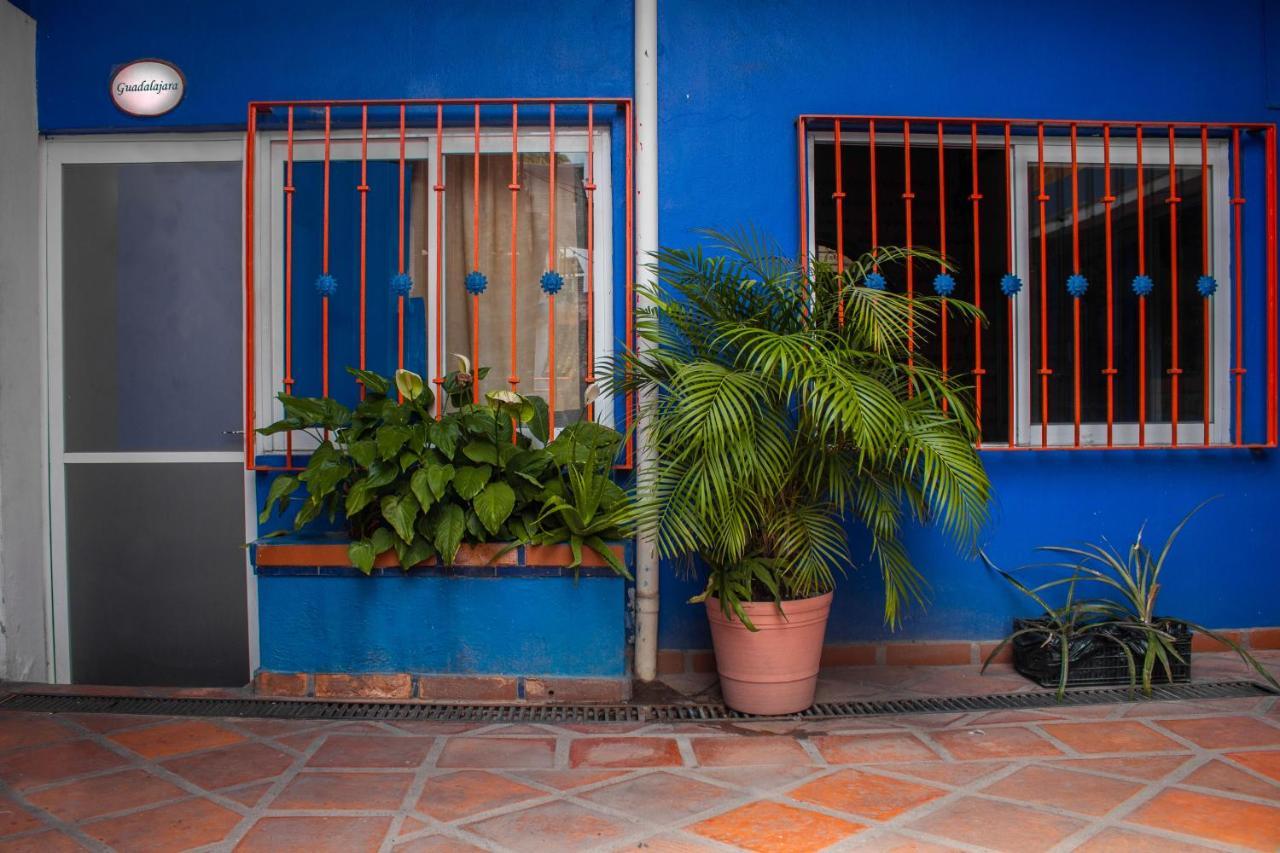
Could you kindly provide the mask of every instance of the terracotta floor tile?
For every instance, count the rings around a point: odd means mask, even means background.
[[[1160,725],[1204,748],[1213,749],[1270,746],[1280,746],[1280,729],[1251,717],[1243,716],[1184,719],[1164,719],[1155,721]]]
[[[531,808],[490,818],[466,825],[465,830],[510,848],[520,850],[566,851],[593,848],[617,839],[633,830],[635,825],[623,819],[597,812],[569,802],[556,801]]]
[[[247,853],[349,853],[378,849],[390,827],[393,818],[381,816],[320,817],[262,817],[252,827],[235,849]]]
[[[908,733],[888,733],[890,734],[836,735],[816,737],[813,741],[825,759],[832,764],[852,764],[940,760],[938,755],[916,736]]]
[[[0,836],[30,831],[46,825],[29,810],[17,802],[7,797],[0,797]]]
[[[785,736],[693,738],[691,744],[699,765],[707,767],[722,766],[798,764],[805,766],[814,761],[794,738]]]
[[[711,853],[724,849],[716,845],[696,840],[678,833],[646,838],[639,842],[628,844],[618,849],[618,853],[624,851],[633,851],[640,847],[647,853]]]
[[[1280,801],[1280,784],[1265,781],[1218,760],[1214,760],[1198,768],[1182,780],[1180,784],[1209,788],[1226,792]]]
[[[1280,781],[1280,750],[1264,750],[1251,752],[1229,753],[1224,756],[1255,772]]]
[[[416,768],[424,761],[433,743],[434,738],[424,737],[385,735],[334,735],[328,737],[322,746],[311,756],[306,766],[318,768],[346,767],[351,768]]]
[[[1050,806],[1095,817],[1102,817],[1143,789],[1145,785],[1056,768],[1029,765],[983,788],[983,793],[1035,804]]]
[[[499,724],[485,727],[482,731],[474,732],[474,736],[481,737],[541,736],[555,735],[554,731],[550,728],[537,725],[525,724]]]
[[[184,850],[221,841],[241,820],[240,815],[211,802],[197,798],[120,817],[110,818],[85,825],[82,831],[113,848],[131,853],[143,853]]]
[[[32,714],[17,715],[0,717],[0,752],[23,747],[30,747],[69,740],[80,736],[72,728],[64,725],[51,716]]]
[[[82,844],[67,835],[55,830],[8,840],[0,840],[0,853],[71,853],[71,851],[82,851],[86,849]]]
[[[462,737],[449,739],[437,761],[437,766],[443,768],[548,769],[554,767],[555,740],[550,738],[494,738]]]
[[[571,743],[569,757],[570,767],[639,768],[666,766],[680,766],[682,761],[676,741],[665,738],[631,737],[611,738],[586,738],[575,740]]]
[[[1015,710],[999,710],[985,713],[969,721],[967,725],[972,726],[980,726],[1000,724],[1036,722],[1049,722],[1060,720],[1060,716],[1051,712],[1041,711]]]
[[[855,839],[850,849],[872,851],[876,853],[960,853],[959,848],[923,841],[896,833],[874,835],[863,841]]]
[[[993,761],[944,762],[943,761],[896,764],[885,770],[919,778],[924,780],[956,786],[963,786],[996,772],[1008,766],[1007,762]]]
[[[405,816],[400,825],[397,836],[401,838],[410,835],[428,828],[429,824],[414,817],[410,816]]]
[[[547,795],[541,791],[489,772],[472,770],[431,777],[427,781],[416,807],[418,811],[442,821],[450,821]]]
[[[1175,850],[1179,853],[1197,853],[1211,849],[1180,841],[1171,841],[1166,838],[1126,829],[1109,828],[1077,847],[1077,853],[1170,853]]]
[[[408,720],[406,721],[388,721],[387,725],[414,735],[440,736],[457,735],[473,731],[483,725],[478,723],[447,722],[426,720]]]
[[[452,837],[441,835],[433,835],[408,840],[395,845],[393,849],[396,853],[483,853],[483,848],[464,842]]]
[[[13,752],[0,758],[0,779],[19,790],[49,783],[81,774],[100,771],[122,766],[127,762],[124,758],[88,740],[79,740]]]
[[[958,760],[1047,756],[1061,755],[1061,751],[1049,741],[1031,729],[1019,727],[992,727],[983,729],[970,728],[931,733],[931,738]]]
[[[661,824],[665,824],[684,819],[740,796],[724,788],[665,772],[654,772],[579,794],[582,799]]]
[[[413,773],[321,773],[300,773],[271,801],[270,808],[274,810],[379,810],[396,811],[401,807],[406,793],[413,781]]]
[[[323,723],[312,720],[245,719],[236,719],[228,721],[230,726],[263,737],[276,737],[302,733],[307,730],[325,727]]]
[[[1046,761],[1046,766],[1109,774],[1150,782],[1162,779],[1185,764],[1191,758],[1190,754],[1189,755],[1157,756],[1069,759]]]
[[[169,718],[151,715],[115,714],[103,714],[88,713],[78,714],[59,715],[78,724],[94,732],[102,733],[129,728],[136,728],[165,721]]]
[[[227,748],[192,755],[166,761],[160,766],[209,791],[276,776],[285,771],[294,761],[293,757],[281,751],[259,743],[246,743]]]
[[[758,793],[773,793],[826,770],[820,766],[784,765],[749,765],[717,768],[698,768],[697,775],[710,780]]]
[[[1060,723],[1041,725],[1043,730],[1078,752],[1087,753],[1154,752],[1161,751],[1169,752],[1182,751],[1184,747],[1141,723],[1133,721],[1100,721],[1098,722]]]
[[[324,737],[325,733],[319,730],[272,738],[274,742],[282,746],[301,752],[305,752],[317,740]]]
[[[646,727],[649,723],[639,722],[628,723],[620,722],[602,722],[598,723],[573,723],[561,724],[556,728],[584,735],[598,734],[603,735],[616,735],[629,734]]]
[[[522,778],[563,791],[571,790],[625,775],[630,771],[624,770],[536,770],[524,772],[519,774]]]
[[[142,770],[127,770],[122,772],[88,778],[45,789],[28,795],[28,800],[61,820],[72,823],[101,815],[140,807],[168,800],[190,796],[185,790]]]
[[[789,792],[792,799],[878,820],[887,820],[947,794],[945,790],[921,784],[900,780],[852,769],[845,769],[805,784]]]
[[[1165,790],[1128,816],[1125,822],[1142,824],[1170,831],[1259,850],[1273,851],[1280,847],[1280,808],[1255,804],[1183,790]]]
[[[947,804],[909,824],[914,829],[957,841],[1011,853],[1029,853],[1048,850],[1084,826],[1084,822],[1015,805],[977,798],[965,798]]]
[[[109,739],[147,758],[159,758],[239,743],[246,739],[244,735],[203,720],[182,720],[134,730],[117,731],[106,735]]]
[[[274,785],[274,780],[263,782],[238,788],[231,791],[222,791],[221,795],[250,808],[256,807],[261,802],[263,795]]]
[[[807,853],[828,847],[865,829],[864,825],[844,820],[810,810],[768,801],[759,801],[738,808],[726,813],[688,827],[689,831],[717,841],[760,853]]]
[[[1135,704],[1125,710],[1123,716],[1127,718],[1162,718],[1191,715],[1203,715],[1208,713],[1241,714],[1253,713],[1262,700],[1249,697],[1222,699],[1206,699],[1168,702],[1164,701]]]

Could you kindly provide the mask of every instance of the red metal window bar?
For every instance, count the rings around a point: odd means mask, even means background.
[[[511,158],[509,247],[510,305],[509,327],[510,369],[506,382],[512,390],[520,390],[516,350],[522,324],[517,305],[519,206],[522,132],[546,134],[548,175],[546,271],[553,274],[562,248],[556,237],[556,149],[557,117],[563,131],[586,132],[586,158],[582,182],[588,223],[585,251],[586,357],[583,382],[596,382],[597,239],[595,216],[597,208],[596,130],[613,124],[608,153],[625,171],[615,179],[612,202],[622,209],[622,253],[612,267],[620,272],[623,340],[634,346],[633,102],[624,98],[502,99],[407,99],[253,102],[248,105],[244,183],[245,463],[247,471],[297,470],[302,466],[292,433],[285,433],[283,449],[260,449],[255,430],[262,425],[258,410],[258,278],[270,272],[258,269],[259,207],[270,200],[255,198],[259,170],[272,167],[258,162],[263,133],[277,134],[284,145],[281,255],[284,282],[280,392],[294,394],[299,357],[320,374],[320,395],[330,395],[330,343],[339,328],[354,328],[355,365],[368,369],[367,352],[376,335],[386,332],[395,337],[395,367],[406,367],[406,298],[410,282],[406,234],[406,155],[408,143],[429,137],[435,220],[435,303],[428,307],[426,344],[433,358],[438,417],[445,369],[444,294],[448,287],[462,288],[464,275],[479,271],[482,214],[481,173],[482,141],[509,133]],[[297,234],[295,148],[304,130],[321,133],[323,190],[319,226],[321,281],[316,281],[321,305],[318,352],[296,352],[295,246]],[[397,206],[394,267],[406,287],[396,289],[394,331],[371,329],[367,298],[371,227],[370,129],[396,144]],[[444,136],[469,124],[473,139],[470,269],[445,271],[444,258],[446,196]],[[343,238],[344,188],[333,183],[334,145],[358,142],[359,160],[351,216],[357,216],[358,299],[355,317],[336,324],[329,304],[337,286],[330,276],[330,248]],[[544,285],[548,319],[548,399],[554,429],[557,370],[555,358],[555,289]],[[481,287],[466,287],[470,301],[474,400],[479,398]],[[621,405],[626,428],[634,421],[634,400],[628,396]],[[633,465],[634,443],[628,442],[621,468]],[[544,266],[540,259],[526,259],[526,275]],[[585,407],[585,417],[595,418],[595,405]]]
[[[986,405],[1001,422],[982,432],[984,449],[1260,448],[1277,446],[1276,126],[1262,123],[1145,122],[953,118],[808,114],[797,118],[800,256],[835,250],[837,270],[844,270],[847,258],[891,243],[938,248],[945,257],[938,274],[969,272],[972,303],[988,309],[988,324],[976,323],[971,331],[948,325],[945,309],[933,330],[911,326],[910,358],[927,357],[971,386],[980,429]],[[885,276],[910,298],[919,298],[911,259]],[[959,246],[946,224],[966,203],[971,211],[969,246]],[[947,166],[970,171],[967,197],[947,193]],[[936,177],[937,205],[914,203],[930,177]],[[877,197],[896,180],[902,188],[897,209]],[[926,146],[936,147],[935,176],[917,155]],[[1180,238],[1180,216],[1182,228],[1199,227],[1198,246]],[[990,246],[991,232],[1003,227],[1003,253]],[[1184,195],[1199,191],[1199,210],[1182,204]],[[1201,302],[1190,323],[1178,311]],[[1178,425],[1190,417],[1197,441]],[[1082,230],[1096,227],[1095,235],[1083,246]],[[1231,322],[1215,325],[1215,314],[1226,311]],[[984,376],[1000,370],[1007,375],[984,384]],[[989,209],[984,199],[1003,203],[1003,210]],[[1148,381],[1148,366],[1165,369]],[[1152,199],[1168,210],[1150,211]],[[913,188],[912,169],[923,175]],[[935,139],[920,142],[924,128]],[[1199,372],[1199,383],[1182,377]]]

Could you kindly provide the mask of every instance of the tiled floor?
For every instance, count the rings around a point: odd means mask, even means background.
[[[277,721],[8,713],[0,721],[0,851],[119,850],[411,851],[637,849],[650,851],[969,850],[1280,850],[1280,698],[1262,698],[821,721],[720,724],[604,724],[571,726]],[[898,673],[904,685],[967,683],[966,671]],[[891,672],[869,669],[828,676],[892,689]]]

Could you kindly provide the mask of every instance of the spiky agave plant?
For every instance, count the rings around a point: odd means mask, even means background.
[[[990,485],[974,445],[978,437],[966,390],[911,351],[945,308],[972,319],[978,310],[958,300],[903,296],[865,286],[865,278],[877,269],[917,256],[938,260],[934,254],[886,247],[849,263],[842,274],[815,260],[807,272],[755,231],[707,232],[715,252],[706,255],[701,248],[659,250],[652,267],[659,282],[646,290],[655,307],[639,312],[637,333],[653,347],[625,353],[613,370],[622,391],[657,391],[639,412],[659,461],[656,477],[640,494],[642,523],[657,534],[661,553],[672,557],[699,556],[709,569],[707,587],[694,601],[713,596],[749,626],[742,602],[810,597],[832,589],[836,574],[853,565],[845,523],[852,518],[866,526],[885,586],[885,621],[897,626],[910,602],[923,600],[925,581],[902,544],[902,530],[909,519],[936,524],[959,545],[971,548],[986,518]]]

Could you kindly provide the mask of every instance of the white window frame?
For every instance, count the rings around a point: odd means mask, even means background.
[[[283,190],[287,158],[287,135],[276,131],[257,134],[255,192],[255,349],[256,427],[262,427],[284,416],[275,394],[284,387],[284,282],[283,265],[285,205]],[[555,145],[556,154],[586,154],[593,149],[593,177],[596,185],[594,209],[594,364],[598,364],[613,354],[613,203],[609,129],[596,127],[593,147],[589,147],[586,128],[556,128]],[[436,134],[433,128],[411,128],[406,132],[405,159],[428,162],[429,185],[436,181]],[[399,162],[399,130],[378,129],[368,131],[368,161]],[[330,134],[330,161],[361,161],[361,132],[343,129]],[[294,132],[294,162],[318,162],[324,159],[324,132],[308,130]],[[475,154],[475,136],[471,128],[446,129],[441,136],[441,157]],[[481,127],[480,154],[511,154],[511,130],[498,127]],[[546,128],[523,128],[518,131],[517,149],[522,154],[550,152],[550,134]],[[284,453],[285,435],[255,436],[255,455]],[[426,298],[431,327],[439,286],[435,261],[428,260]],[[428,381],[452,368],[446,343],[445,365],[438,365],[433,336],[429,335],[427,350]],[[437,252],[435,193],[427,202],[427,250],[430,259]],[[613,404],[606,388],[594,404],[598,423],[613,426]],[[294,433],[293,451],[307,453],[316,443],[306,433]],[[331,203],[343,191],[331,187]],[[330,364],[331,382],[339,375]],[[368,287],[385,286],[385,282],[369,282]]]
[[[1023,137],[1011,141],[1011,185],[1014,271],[1024,282],[1023,290],[1012,299],[1016,332],[1017,372],[1015,377],[1016,437],[1017,447],[1040,448],[1039,385],[1033,372],[1031,290],[1040,284],[1029,277],[1032,252],[1030,226],[1037,212],[1029,209],[1027,169],[1039,162],[1037,139]],[[1208,153],[1210,193],[1211,273],[1220,284],[1231,281],[1231,247],[1228,144],[1225,140],[1209,140]],[[1210,445],[1230,443],[1230,393],[1231,299],[1215,298],[1211,306],[1212,341]],[[814,145],[834,142],[833,132],[810,132],[806,143],[807,241],[810,257],[816,252]],[[1143,168],[1169,166],[1168,141],[1163,139],[1143,141]],[[1145,426],[1145,444],[1151,448],[1171,445],[1172,427],[1168,420],[1148,420]],[[1095,165],[1104,163],[1103,141],[1090,137],[1077,140],[1077,164]],[[1044,141],[1045,164],[1070,165],[1070,140],[1055,137]],[[1110,158],[1113,165],[1136,165],[1137,141],[1111,138]],[[1081,422],[1080,446],[1103,447],[1108,443],[1106,422]],[[1201,156],[1199,139],[1175,141],[1175,156],[1179,167],[1199,166]],[[1073,423],[1049,423],[1046,446],[1066,449],[1074,445]],[[1180,445],[1201,445],[1204,439],[1202,418],[1179,422],[1178,437]],[[1138,445],[1138,423],[1117,421],[1113,425],[1113,445]],[[902,147],[903,134],[877,132],[876,148]],[[943,145],[949,148],[970,149],[971,137],[966,134],[944,134]],[[842,145],[866,145],[870,139],[867,133],[847,132],[841,134]],[[928,142],[912,142],[912,148],[936,153],[936,135],[927,135]],[[1003,150],[1004,139],[978,138],[979,148]],[[1072,376],[1071,368],[1051,363],[1055,382]],[[1114,299],[1129,293],[1129,282],[1113,281]],[[1179,281],[1179,288],[1195,286],[1193,281]],[[1092,289],[1102,288],[1105,282],[1091,282]],[[993,447],[1004,445],[999,440],[986,443]]]

